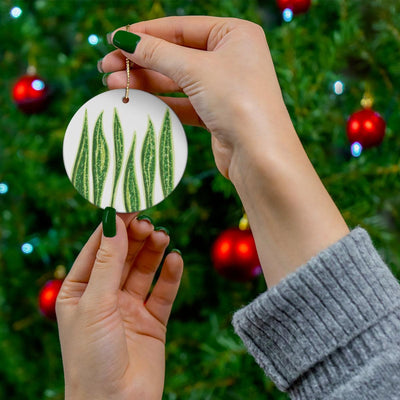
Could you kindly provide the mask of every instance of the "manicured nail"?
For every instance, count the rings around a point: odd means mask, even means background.
[[[114,237],[116,234],[116,210],[112,207],[106,207],[103,214],[103,233],[105,237]]]
[[[115,34],[112,40],[113,40],[113,44],[117,47],[129,53],[134,53],[136,47],[141,39],[138,35],[126,31],[120,30],[115,33]]]
[[[112,32],[110,32],[106,34],[106,39],[108,43],[108,44],[112,44]]]
[[[137,218],[137,220],[141,221],[142,220],[149,222],[150,224],[154,224],[153,223],[152,219],[148,216],[144,215],[139,215]]]
[[[103,59],[99,59],[97,63],[97,68],[98,72],[103,73],[104,73],[104,71],[102,67],[102,65]]]
[[[175,248],[171,250],[171,254],[173,252],[177,253],[181,256],[182,256],[182,252],[178,249],[175,249]]]
[[[104,74],[102,78],[102,81],[103,85],[107,87],[107,81],[109,74]]]
[[[169,230],[167,228],[163,227],[157,227],[153,229],[156,231],[161,231],[165,233],[167,235],[169,235]]]

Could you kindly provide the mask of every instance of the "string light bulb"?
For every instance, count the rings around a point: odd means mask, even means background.
[[[4,182],[1,182],[0,185],[0,194],[5,194],[7,193],[9,188],[8,189],[8,185]]]
[[[28,243],[24,243],[21,247],[21,251],[25,254],[31,254],[33,252],[34,248],[32,244],[27,242]]]
[[[351,146],[351,153],[353,157],[359,157],[361,154],[363,149],[362,145],[358,142],[354,142]]]
[[[93,45],[93,46],[98,44],[99,40],[98,36],[94,34],[90,34],[92,35],[89,35],[88,40],[89,44]]]
[[[22,10],[21,8],[16,6],[17,7],[13,7],[10,11],[11,18],[12,17],[16,19],[19,18],[22,14]]]
[[[290,8],[286,8],[282,13],[282,17],[285,22],[291,22],[293,19],[293,12]]]
[[[333,90],[336,95],[340,95],[343,94],[345,86],[344,85],[342,81],[338,80],[333,84]]]

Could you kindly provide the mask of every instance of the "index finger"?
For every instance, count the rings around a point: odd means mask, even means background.
[[[208,49],[208,40],[211,32],[218,24],[222,23],[224,18],[203,16],[176,16],[172,17],[167,17],[135,23],[129,26],[129,31],[133,33],[144,33],[167,41],[173,43],[187,47],[206,50]],[[113,31],[113,35],[118,30],[126,30],[125,26]]]

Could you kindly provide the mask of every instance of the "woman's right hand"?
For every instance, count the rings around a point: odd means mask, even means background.
[[[241,199],[249,219],[263,271],[269,287],[275,284],[319,252],[347,234],[348,228],[311,164],[294,129],[285,106],[263,30],[257,24],[237,19],[194,16],[163,18],[130,25],[129,32],[135,32],[138,36],[125,32],[111,33],[111,41],[120,48],[128,46],[130,52],[118,50],[106,55],[102,62],[103,72],[111,72],[107,80],[109,88],[122,88],[126,86],[125,57],[129,58],[135,65],[132,71],[132,87],[155,93],[183,91],[188,97],[184,98],[163,97],[164,101],[172,107],[183,123],[204,126],[212,133],[212,147],[216,164],[221,173],[232,181]]]
[[[172,107],[184,124],[205,126],[211,133],[213,152],[217,166],[222,174],[229,178],[232,158],[236,155],[240,158],[240,152],[252,148],[256,149],[273,140],[274,135],[288,130],[293,130],[290,119],[285,107],[264,33],[261,27],[251,22],[232,18],[223,18],[198,16],[170,17],[130,24],[129,31],[141,36],[134,53],[119,50],[113,51],[103,58],[100,69],[110,74],[107,79],[108,88],[122,88],[126,86],[125,57],[129,58],[134,64],[131,76],[131,87],[155,93],[183,92],[189,97],[185,98],[162,97],[164,101]],[[139,38],[126,32],[124,28],[120,28],[130,45],[136,43]],[[113,41],[116,31],[111,34],[110,41],[122,48],[120,41]],[[256,127],[262,127],[262,137],[257,132],[261,131]]]

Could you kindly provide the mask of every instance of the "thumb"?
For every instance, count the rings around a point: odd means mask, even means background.
[[[204,52],[199,50],[178,45],[156,37],[142,33],[136,34],[122,30],[115,32],[112,38],[113,45],[120,49],[125,56],[139,66],[156,71],[172,79],[182,88],[187,87],[190,82],[183,82],[195,72],[196,65],[201,65],[198,59]]]
[[[100,296],[116,294],[119,290],[122,273],[127,254],[128,246],[128,240],[126,228],[124,221],[116,215],[115,209],[108,207],[104,210],[103,221],[103,231],[100,246],[97,252],[96,257],[85,292],[85,296]]]

